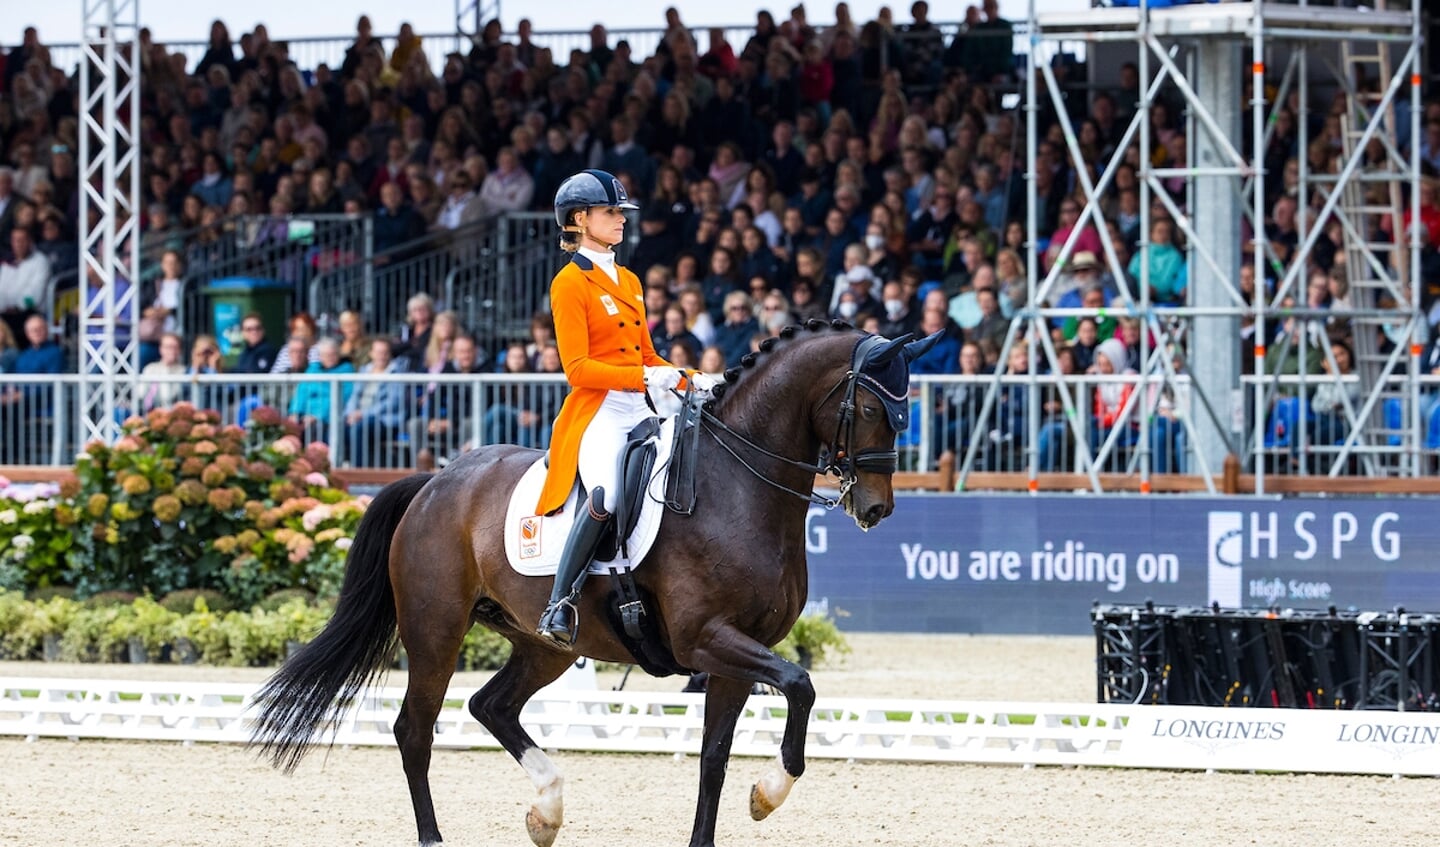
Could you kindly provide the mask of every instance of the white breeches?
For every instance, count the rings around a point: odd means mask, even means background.
[[[600,485],[604,489],[603,508],[608,512],[615,511],[618,494],[618,459],[630,431],[645,419],[654,415],[647,403],[645,393],[635,392],[610,391],[583,434],[579,447],[578,470],[583,485],[589,491]]]

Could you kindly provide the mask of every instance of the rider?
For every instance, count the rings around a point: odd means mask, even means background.
[[[640,281],[633,272],[616,264],[613,248],[623,240],[626,210],[637,210],[618,179],[603,170],[584,170],[562,182],[554,199],[556,220],[561,227],[560,248],[574,256],[553,278],[550,294],[556,341],[571,390],[554,424],[548,470],[535,514],[549,514],[563,506],[578,473],[589,491],[588,504],[578,512],[561,557],[549,603],[536,631],[567,650],[574,639],[573,609],[589,565],[617,503],[619,455],[632,428],[653,414],[645,389],[669,390],[685,385],[687,376],[697,393],[707,394],[719,381],[708,375],[680,370],[658,355],[652,345]]]

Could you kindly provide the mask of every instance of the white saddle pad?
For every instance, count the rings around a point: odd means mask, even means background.
[[[511,495],[505,521],[505,548],[510,566],[520,574],[528,576],[547,576],[555,573],[575,517],[579,510],[579,482],[573,487],[562,510],[551,516],[535,515],[534,511],[547,472],[543,456],[529,468],[516,485]],[[629,561],[620,555],[613,561],[591,563],[590,573],[606,573],[612,568],[631,570],[643,559],[656,538],[665,509],[664,502],[669,457],[674,434],[675,417],[663,421],[658,439],[656,462],[650,479],[646,485],[638,520],[629,539]]]

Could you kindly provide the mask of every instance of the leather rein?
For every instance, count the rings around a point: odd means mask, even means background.
[[[749,473],[773,488],[829,510],[842,503],[858,479],[858,472],[893,474],[898,470],[898,451],[892,446],[889,450],[871,448],[858,451],[853,450],[854,428],[857,409],[856,394],[861,385],[873,392],[883,390],[857,366],[864,361],[868,339],[855,350],[849,370],[821,399],[822,407],[842,387],[844,393],[838,410],[835,435],[815,462],[804,462],[774,453],[728,425],[702,406],[701,415],[702,428]],[[720,437],[723,432],[746,449],[813,475],[835,476],[838,481],[838,494],[832,498],[791,488],[771,478],[744,458],[737,449]],[[684,400],[692,403],[692,391],[687,390]]]

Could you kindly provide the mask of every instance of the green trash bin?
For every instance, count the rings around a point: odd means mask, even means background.
[[[211,328],[226,363],[233,365],[245,345],[241,326],[244,316],[253,312],[260,315],[266,331],[266,339],[278,348],[284,344],[289,316],[289,299],[293,287],[288,283],[269,279],[245,277],[228,277],[214,280],[202,289],[210,304]]]

